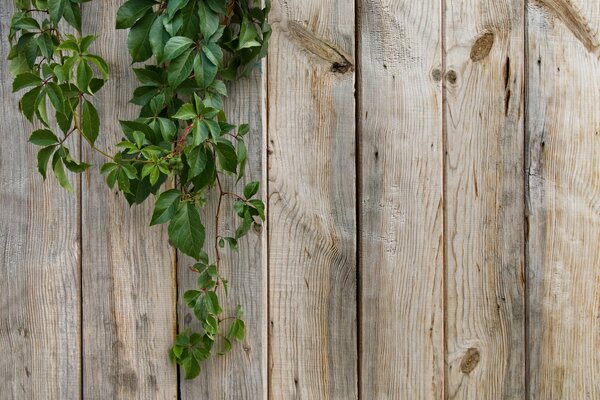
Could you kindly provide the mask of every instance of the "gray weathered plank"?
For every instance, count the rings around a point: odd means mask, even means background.
[[[442,166],[441,15],[441,2],[428,0],[420,2],[407,1],[361,0],[359,15],[359,129],[361,178],[360,203],[361,359],[361,397],[367,399],[441,399],[443,395],[443,247]]]
[[[83,264],[83,307],[84,397],[90,399],[177,399],[177,369],[168,361],[168,352],[173,340],[176,327],[176,297],[174,252],[169,246],[165,227],[148,227],[153,207],[151,202],[130,208],[121,194],[109,190],[97,167],[107,160],[84,148],[87,159],[96,166],[84,176],[82,204]],[[115,31],[115,14],[122,1],[92,1],[83,8],[85,30],[100,36],[94,49],[106,59],[112,69],[111,78],[98,97],[99,114],[103,125],[97,146],[114,154],[115,144],[123,137],[117,120],[136,118],[138,110],[128,102],[137,84],[129,66],[130,61],[126,45],[126,31]]]
[[[239,242],[239,251],[231,252],[228,246],[221,252],[221,273],[229,282],[229,298],[225,302],[224,311],[233,312],[238,304],[243,307],[246,326],[246,337],[243,343],[233,345],[231,352],[224,356],[215,356],[202,365],[201,375],[193,381],[181,380],[181,399],[254,399],[259,400],[267,398],[267,254],[267,236],[265,226],[262,232],[252,231]],[[248,123],[251,129],[246,138],[248,153],[248,164],[246,168],[246,177],[235,186],[233,179],[221,174],[221,181],[227,191],[241,193],[246,182],[259,181],[261,185],[261,197],[266,203],[266,97],[265,93],[266,75],[263,71],[265,62],[251,76],[228,86],[229,96],[225,104],[225,111],[231,123]],[[180,330],[198,325],[191,311],[183,301],[183,294],[187,290],[196,288],[197,274],[189,270],[194,260],[178,253],[179,321]],[[214,245],[215,217],[218,196],[216,188],[202,215],[207,234],[205,247],[211,260],[215,259]],[[233,236],[240,220],[233,210],[231,197],[223,199],[219,228],[221,236]]]
[[[269,216],[270,394],[273,399],[353,399],[357,396],[356,286],[355,150],[354,51],[354,3],[340,0],[324,2],[320,1],[273,1],[271,19],[274,29],[269,58],[268,112],[269,120]]]
[[[524,162],[523,158],[524,24],[524,0],[447,0],[445,44],[447,52],[446,95],[446,129],[447,145],[445,202],[446,206],[446,258],[447,394],[449,399],[523,399],[525,383],[524,280]]]
[[[0,399],[38,399],[42,394],[45,399],[78,399],[80,391],[81,375],[80,357],[81,353],[80,332],[80,285],[79,204],[79,179],[69,176],[76,194],[69,194],[60,187],[50,171],[48,181],[44,183],[36,168],[36,154],[38,149],[26,141],[34,128],[18,111],[18,102],[23,93],[13,95],[11,88],[12,80],[6,59],[10,47],[7,39],[10,19],[14,11],[13,2],[5,2],[0,9],[0,59],[2,63],[0,70],[0,97],[3,102],[0,118],[2,129],[2,144],[0,148],[0,246],[0,339]],[[78,157],[79,140],[69,140],[73,157]]]
[[[600,341],[600,147],[600,32],[600,1],[547,0],[530,2],[528,9],[528,135],[527,148],[529,236],[527,247],[528,286],[529,378],[529,394],[531,399],[600,399]]]

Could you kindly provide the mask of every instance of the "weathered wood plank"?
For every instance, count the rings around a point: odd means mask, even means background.
[[[361,356],[361,396],[365,399],[441,399],[443,395],[443,245],[442,165],[441,12],[439,1],[403,1],[361,0],[359,15],[359,128],[361,177],[360,206]]]
[[[202,365],[201,375],[193,381],[181,380],[181,399],[254,399],[259,400],[267,398],[267,354],[268,350],[267,325],[267,239],[266,228],[261,232],[252,231],[239,242],[239,251],[231,252],[228,247],[222,251],[221,273],[229,282],[230,297],[224,302],[226,311],[232,312],[238,304],[243,307],[246,326],[246,338],[242,344],[234,344],[232,351],[225,356],[215,356]],[[228,86],[229,96],[225,104],[226,113],[232,124],[249,123],[251,130],[246,137],[248,152],[248,164],[246,168],[246,176],[238,185],[224,175],[220,178],[226,190],[241,193],[245,184],[252,181],[260,181],[262,199],[266,201],[266,85],[265,62],[249,77]],[[178,258],[179,312],[179,329],[198,326],[194,316],[183,300],[185,290],[196,288],[197,274],[187,268],[194,264],[194,260],[179,253]],[[213,194],[202,215],[207,234],[206,247],[211,260],[215,260],[214,247],[214,218],[217,205],[218,193]],[[239,220],[233,209],[230,197],[223,200],[220,222],[220,235],[233,236]]]
[[[356,286],[355,150],[354,51],[354,2],[338,0],[325,2],[319,1],[273,1],[271,19],[274,29],[269,58],[268,112],[269,120],[269,224],[270,392],[272,399],[353,399],[357,396]]]
[[[528,323],[529,394],[531,399],[600,399],[600,317],[600,171],[600,63],[598,59],[600,44],[600,1],[547,0],[530,2],[528,9],[528,137],[527,146],[529,236],[527,246],[528,286]]]
[[[13,95],[11,88],[12,80],[6,60],[10,46],[7,39],[11,17],[14,11],[14,2],[5,2],[0,9],[0,57],[2,64],[0,71],[0,97],[3,102],[0,118],[2,129],[0,152],[0,244],[0,337],[0,399],[38,399],[41,395],[48,399],[79,399],[81,378],[80,307],[80,295],[79,198],[77,194],[69,194],[59,186],[52,174],[45,183],[36,168],[37,148],[26,141],[34,128],[18,111],[18,101],[23,93]],[[79,140],[68,141],[75,158],[79,156]],[[69,176],[76,193],[79,192],[79,179]]]
[[[96,167],[86,175],[83,184],[83,291],[84,397],[90,399],[173,399],[177,398],[177,381],[176,368],[168,361],[168,351],[173,342],[176,325],[176,297],[174,252],[168,245],[166,228],[148,226],[153,207],[150,203],[130,208],[121,194],[110,190]],[[111,79],[103,89],[98,100],[100,119],[103,123],[97,146],[114,152],[114,145],[123,137],[117,120],[137,117],[138,110],[128,102],[137,83],[129,67],[130,59],[127,53],[126,31],[115,31],[115,14],[122,1],[93,1],[83,8],[85,30],[100,36],[94,50],[105,57],[111,68]],[[107,161],[97,154],[86,151],[87,159],[97,166]]]
[[[447,156],[445,168],[446,237],[447,271],[446,275],[447,375],[447,394],[449,399],[523,399],[525,391],[524,272],[524,162],[523,158],[524,72],[524,0],[447,0],[445,44],[447,51],[446,98]]]

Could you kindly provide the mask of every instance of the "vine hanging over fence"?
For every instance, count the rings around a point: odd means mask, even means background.
[[[221,250],[226,247],[236,251],[239,239],[265,220],[265,205],[257,196],[259,182],[248,183],[239,194],[225,190],[221,180],[227,177],[237,182],[244,177],[247,155],[244,139],[249,130],[247,123],[237,126],[228,123],[222,103],[227,93],[226,83],[248,75],[266,53],[271,30],[267,20],[270,6],[262,7],[249,0],[129,0],[122,5],[116,16],[116,29],[130,29],[127,45],[133,63],[149,62],[142,67],[133,69],[141,85],[134,92],[131,102],[141,107],[138,119],[120,122],[124,138],[116,145],[120,150],[113,155],[95,145],[101,130],[95,97],[109,77],[109,67],[104,59],[90,50],[96,37],[81,35],[81,4],[90,0],[15,0],[18,10],[12,18],[9,36],[12,46],[9,54],[10,70],[14,76],[13,91],[26,91],[20,102],[20,110],[29,121],[37,121],[41,128],[33,131],[28,141],[40,147],[37,158],[38,170],[46,180],[49,166],[62,187],[73,191],[65,170],[80,173],[86,171],[91,165],[73,158],[68,146],[70,137],[80,135],[92,150],[107,158],[100,170],[110,188],[118,188],[130,204],[141,204],[151,195],[156,196],[151,225],[168,223],[169,240],[179,251],[197,260],[190,268],[198,273],[197,289],[185,292],[183,299],[199,321],[200,330],[180,332],[169,354],[172,361],[182,366],[186,378],[192,379],[200,374],[200,364],[217,351],[220,355],[229,351],[233,341],[241,341],[246,334],[240,306],[227,312],[221,308],[221,294],[228,295],[227,280],[220,274]],[[199,210],[207,205],[207,197],[212,189],[218,191],[214,225],[214,260],[210,259],[205,247],[206,232]],[[225,236],[219,229],[224,200],[231,201],[240,221],[234,235]],[[76,35],[63,33],[66,23],[77,31]],[[177,182],[177,188],[163,189],[166,181]]]

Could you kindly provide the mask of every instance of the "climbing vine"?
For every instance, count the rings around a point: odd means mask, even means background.
[[[202,363],[215,352],[222,354],[230,350],[233,342],[244,340],[245,327],[240,306],[233,310],[223,310],[221,299],[228,294],[227,280],[221,274],[221,251],[225,248],[236,250],[240,239],[265,219],[265,204],[257,197],[259,182],[248,183],[239,194],[226,191],[221,181],[226,178],[239,182],[245,175],[247,152],[244,139],[249,132],[248,124],[236,126],[227,122],[223,104],[227,91],[226,83],[248,75],[266,53],[271,30],[267,21],[269,2],[263,8],[252,0],[127,0],[116,14],[116,29],[129,29],[127,45],[133,63],[146,63],[134,70],[140,84],[134,92],[131,102],[140,107],[139,118],[120,122],[123,136],[115,153],[95,146],[101,129],[96,96],[109,77],[109,67],[104,59],[90,50],[96,37],[81,35],[81,4],[90,0],[16,0],[17,11],[11,21],[9,37],[12,46],[8,57],[13,78],[13,91],[24,91],[19,108],[26,118],[42,127],[32,132],[29,141],[40,148],[37,157],[37,168],[45,180],[50,170],[64,189],[74,191],[65,170],[81,173],[92,167],[83,161],[74,159],[68,145],[70,136],[81,136],[90,148],[107,159],[100,169],[109,187],[120,190],[130,204],[141,204],[151,195],[156,198],[150,225],[167,224],[169,240],[179,251],[197,260],[190,268],[198,274],[196,289],[184,293],[183,300],[199,321],[199,329],[180,331],[169,354],[171,360],[182,367],[186,378],[191,379],[199,375]],[[214,189],[218,194],[214,224],[214,258],[210,258],[205,247],[206,232],[200,210],[207,205],[207,197]],[[235,233],[227,236],[220,231],[220,220],[224,201],[231,201],[239,219]],[[165,188],[165,182],[177,182],[176,188]]]

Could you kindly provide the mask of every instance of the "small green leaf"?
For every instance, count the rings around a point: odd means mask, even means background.
[[[197,362],[195,358],[190,355],[182,361],[182,366],[184,370],[185,375],[185,379],[193,379],[197,377],[200,373],[201,369],[199,363]]]
[[[245,336],[245,326],[244,321],[240,319],[236,319],[232,324],[230,328],[229,334],[228,336],[238,341],[239,342],[243,341],[243,340]]]
[[[37,165],[39,173],[43,176],[44,180],[48,177],[46,174],[48,162],[56,147],[57,146],[50,146],[42,149],[38,152],[37,159]]]
[[[234,173],[236,172],[237,164],[238,164],[237,155],[235,149],[231,143],[225,141],[221,141],[216,144],[216,151],[219,161],[220,166],[226,171]]]
[[[190,39],[186,37],[182,36],[176,36],[169,39],[164,48],[164,60],[172,60],[182,54],[191,47],[194,42]]]
[[[182,120],[188,120],[193,119],[197,117],[197,114],[195,110],[193,105],[189,103],[187,103],[182,105],[173,117],[174,118]]]
[[[81,60],[79,63],[77,70],[77,86],[81,92],[87,93],[89,94],[90,92],[89,88],[90,82],[93,76],[93,71],[85,61]]]
[[[253,22],[249,20],[247,16],[244,15],[241,26],[239,40],[238,49],[242,49],[247,48],[261,46],[259,42],[255,40],[257,37],[257,33],[256,28]]]
[[[36,145],[44,147],[59,143],[59,141],[52,131],[45,129],[41,129],[33,132],[28,141]]]
[[[53,171],[60,185],[68,191],[73,193],[73,188],[70,183],[66,175],[64,170],[62,158],[59,155],[58,151],[54,153],[52,163]]]
[[[258,181],[254,181],[247,184],[244,189],[244,195],[246,199],[250,199],[251,198],[258,192],[260,183]]]
[[[88,100],[84,100],[82,111],[82,128],[84,137],[93,145],[98,137],[100,123],[98,114],[96,109]]]
[[[37,86],[42,83],[42,79],[38,77],[38,76],[28,72],[28,73],[20,74],[14,78],[12,89],[14,93],[24,88],[28,87]]]

